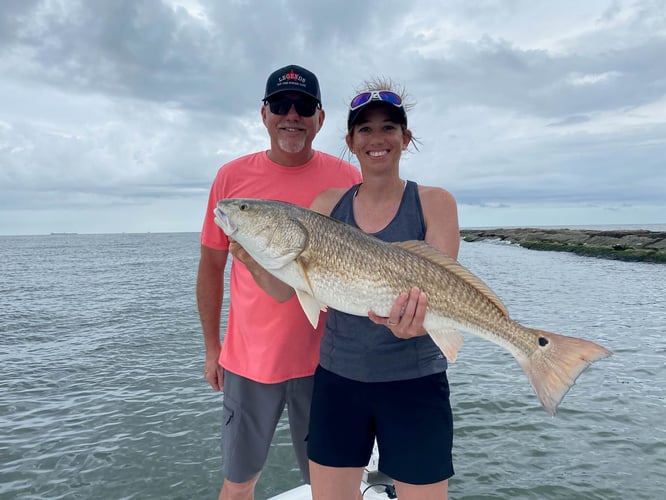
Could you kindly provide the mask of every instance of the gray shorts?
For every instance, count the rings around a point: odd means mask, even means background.
[[[225,370],[224,377],[223,419],[221,448],[224,477],[231,481],[241,483],[250,480],[261,471],[266,461],[276,427],[286,405],[293,446],[303,480],[309,484],[309,475],[306,438],[307,438],[313,382],[313,376],[288,380],[282,383],[270,384],[259,383]]]

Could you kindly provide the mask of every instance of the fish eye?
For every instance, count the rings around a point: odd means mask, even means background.
[[[239,209],[242,211],[247,210],[249,207],[250,206],[246,203],[242,203],[239,205]]]

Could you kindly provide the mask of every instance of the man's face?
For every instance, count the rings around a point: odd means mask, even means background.
[[[315,100],[299,92],[283,92],[271,97],[270,103],[262,107],[262,118],[270,136],[272,149],[278,148],[285,154],[309,153],[311,149],[314,138],[322,126],[324,119],[324,112],[316,106]],[[314,109],[312,116],[302,116],[310,113]]]

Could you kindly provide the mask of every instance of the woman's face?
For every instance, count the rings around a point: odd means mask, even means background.
[[[411,137],[409,130],[403,132],[402,125],[391,120],[390,113],[382,106],[370,108],[362,113],[350,134],[347,135],[347,143],[349,148],[357,157],[362,167],[371,167],[375,165],[384,165],[397,166],[402,152],[409,144]]]

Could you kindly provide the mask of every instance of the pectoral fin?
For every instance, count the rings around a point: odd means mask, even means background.
[[[463,335],[454,329],[442,329],[438,330],[433,330],[428,332],[430,336],[446,357],[448,361],[453,362],[456,360],[458,352],[464,341]]]
[[[324,306],[311,295],[301,290],[296,290],[297,297],[302,308],[308,319],[314,328],[317,328],[319,320],[320,312],[326,310],[326,307]]]
[[[296,294],[303,310],[314,328],[316,329],[318,324],[320,311],[327,311],[327,306],[319,302],[314,296],[314,291],[308,273],[308,261],[301,256],[296,261],[299,267],[302,276],[308,287],[308,292],[296,289]]]

